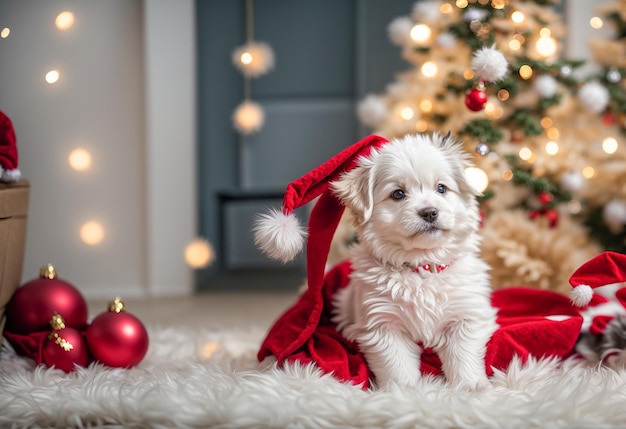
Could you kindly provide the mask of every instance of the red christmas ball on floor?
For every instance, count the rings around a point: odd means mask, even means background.
[[[87,346],[82,333],[75,329],[65,326],[62,316],[54,315],[51,320],[52,331],[48,336],[43,346],[42,353],[43,363],[49,367],[54,367],[68,373],[75,369],[75,365],[86,366],[89,361],[89,356]]]
[[[482,110],[484,106],[487,101],[487,96],[485,91],[480,89],[475,88],[475,89],[470,90],[467,94],[465,99],[465,103],[468,108],[473,111],[478,111]]]
[[[51,318],[56,312],[64,318],[66,326],[78,329],[86,327],[88,314],[87,303],[79,290],[66,281],[57,278],[56,271],[52,265],[49,264],[41,269],[39,278],[30,281],[18,288],[7,305],[6,312],[6,328],[8,332],[24,335],[35,332],[48,330]]]
[[[109,304],[109,311],[100,314],[90,324],[86,332],[86,338],[92,356],[98,361],[106,365],[114,367],[131,367],[137,365],[144,357],[148,349],[149,341],[147,330],[139,319],[124,310],[124,303],[117,299]]]

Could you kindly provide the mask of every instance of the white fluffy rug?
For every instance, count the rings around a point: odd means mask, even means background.
[[[311,367],[292,366],[282,369],[256,364],[255,353],[265,332],[224,331],[220,332],[185,331],[151,327],[151,345],[147,356],[137,368],[126,370],[93,365],[68,375],[56,370],[33,366],[31,360],[18,357],[5,345],[0,361],[0,427],[46,427],[203,428],[207,427],[228,428],[327,428],[334,427],[407,428],[425,427],[442,428],[483,427],[492,428],[606,428],[626,426],[626,371],[618,372],[602,367],[591,367],[579,361],[556,362],[547,360],[521,365],[514,363],[506,373],[496,373],[488,391],[473,393],[450,390],[439,379],[425,378],[417,390],[363,391],[358,387],[342,384]]]

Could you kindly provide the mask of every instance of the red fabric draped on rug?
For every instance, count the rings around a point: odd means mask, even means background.
[[[332,300],[336,291],[348,285],[351,268],[347,261],[336,266],[325,275],[321,293],[307,290],[292,307],[281,316],[270,330],[258,354],[259,361],[274,354],[280,364],[286,362],[316,363],[323,371],[332,374],[341,381],[361,385],[365,389],[369,387],[369,379],[373,377],[356,344],[347,340],[336,330],[336,326],[331,320]],[[528,288],[507,288],[492,293],[492,305],[497,308],[499,329],[495,332],[487,346],[486,361],[487,374],[491,375],[494,369],[506,369],[515,355],[524,361],[529,357],[566,357],[572,354],[583,322],[580,311],[572,306],[568,298],[558,293]],[[441,366],[437,355],[429,349],[422,354],[421,372],[431,374],[441,374]]]

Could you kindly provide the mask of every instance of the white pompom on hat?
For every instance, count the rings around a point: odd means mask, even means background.
[[[576,270],[571,277],[569,281],[573,289],[570,295],[570,299],[577,307],[586,307],[591,301],[594,294],[593,289],[599,287],[626,281],[626,255],[610,251],[606,251],[591,259]]]
[[[329,189],[329,183],[337,179],[340,175],[356,166],[358,158],[369,155],[373,148],[378,148],[389,141],[379,136],[371,135],[350,146],[324,163],[288,185],[283,198],[282,210],[273,209],[257,218],[254,229],[256,245],[271,258],[279,260],[285,263],[293,259],[303,248],[305,241],[307,242],[307,270],[323,273],[332,239],[344,209],[343,205]],[[311,201],[321,195],[310,216],[308,232],[301,226],[293,211]]]

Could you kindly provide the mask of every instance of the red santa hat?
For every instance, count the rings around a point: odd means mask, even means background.
[[[590,304],[594,296],[593,289],[599,287],[626,281],[626,255],[610,251],[606,251],[589,260],[577,269],[572,275],[569,281],[573,289],[570,295],[571,300],[576,306],[583,307]]]
[[[332,239],[345,207],[329,189],[329,183],[337,179],[342,174],[355,167],[359,158],[369,155],[372,150],[383,146],[388,140],[373,134],[350,146],[324,163],[288,185],[285,192],[281,211],[274,209],[267,213],[259,216],[254,228],[256,245],[271,258],[286,262],[292,260],[303,248],[305,241],[307,242],[307,276],[310,290],[321,288],[323,277]],[[293,211],[311,201],[321,195],[310,215],[308,232],[302,228]]]
[[[0,181],[10,182],[19,180],[21,174],[18,168],[18,154],[14,129],[11,120],[0,110]]]

